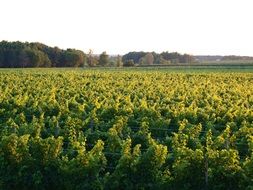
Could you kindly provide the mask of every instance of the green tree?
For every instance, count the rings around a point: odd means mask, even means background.
[[[135,65],[133,60],[131,59],[132,60],[128,60],[125,62],[123,64],[124,67],[131,67]]]
[[[98,60],[100,66],[105,66],[109,64],[109,56],[105,53],[107,52],[102,52],[104,53],[100,54],[99,58],[99,62]]]
[[[124,64],[129,60],[134,60],[132,61],[136,64],[139,63],[140,58],[144,57],[146,53],[144,52],[130,52],[128,53],[124,55],[123,54],[122,60]]]
[[[65,64],[64,65],[68,67],[76,67],[83,66],[85,62],[85,54],[82,52],[78,50],[72,49],[67,49],[67,51],[65,51],[63,55],[64,55],[64,56],[63,60]]]
[[[62,50],[56,47],[53,48],[40,43],[32,43],[12,42],[2,41],[0,44],[0,67],[52,67],[50,66],[57,67],[72,67],[83,66],[86,61],[86,55],[82,51],[73,49]]]

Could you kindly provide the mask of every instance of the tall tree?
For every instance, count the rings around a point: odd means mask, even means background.
[[[122,57],[119,55],[117,56],[116,65],[117,67],[121,67],[123,65],[122,61]]]
[[[90,67],[96,66],[97,64],[97,60],[94,56],[93,53],[94,52],[90,49],[88,53],[87,62]]]

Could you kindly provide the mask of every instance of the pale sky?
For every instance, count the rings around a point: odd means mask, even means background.
[[[110,54],[122,54],[132,51],[154,51],[158,52],[167,51],[171,52],[175,51],[197,55],[248,55],[253,56],[253,0],[0,0],[0,40],[15,41],[41,42],[50,46],[57,46],[61,48],[73,48],[80,49],[86,52],[91,48],[96,54],[105,51]]]

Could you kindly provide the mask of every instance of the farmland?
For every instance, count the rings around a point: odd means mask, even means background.
[[[0,69],[0,189],[155,189],[253,189],[253,68],[229,70],[225,69],[212,70],[195,68],[187,71],[183,69],[133,69]]]

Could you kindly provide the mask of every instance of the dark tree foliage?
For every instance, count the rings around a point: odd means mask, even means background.
[[[231,56],[226,56],[222,57],[222,59],[220,60],[225,61],[229,61],[233,60],[238,61],[253,61],[253,57],[247,56],[241,56],[229,55]]]
[[[125,67],[129,67],[134,66],[134,62],[131,58],[130,60],[128,60],[125,62],[123,62],[123,66]]]
[[[184,55],[177,53],[179,52],[173,52],[171,53],[167,52],[163,52],[160,54],[163,59],[167,61],[170,61],[172,63],[190,63],[194,62],[194,57],[190,55],[186,54],[182,54]]]
[[[171,52],[173,53],[167,52],[163,52],[160,54],[153,52],[130,52],[126,54],[122,57],[123,64],[124,63],[128,62],[127,61],[132,59],[135,65],[136,64],[145,64],[146,61],[145,60],[147,56],[152,54],[154,59],[153,62],[155,64],[163,64],[164,62],[171,63],[191,63],[195,61],[193,56],[188,54],[181,54],[177,52]],[[146,64],[148,64],[147,62]]]
[[[129,60],[134,60],[132,61],[136,64],[140,62],[138,61],[147,54],[144,52],[130,52],[126,54],[122,57],[122,59],[123,63],[127,62]]]
[[[99,64],[100,66],[104,66],[108,65],[109,61],[109,57],[106,52],[103,52],[99,57]]]
[[[0,67],[10,68],[39,67],[76,67],[83,66],[86,61],[86,55],[82,51],[73,49],[62,50],[57,47],[52,48],[41,43],[32,43],[12,42],[2,41],[0,44]]]

